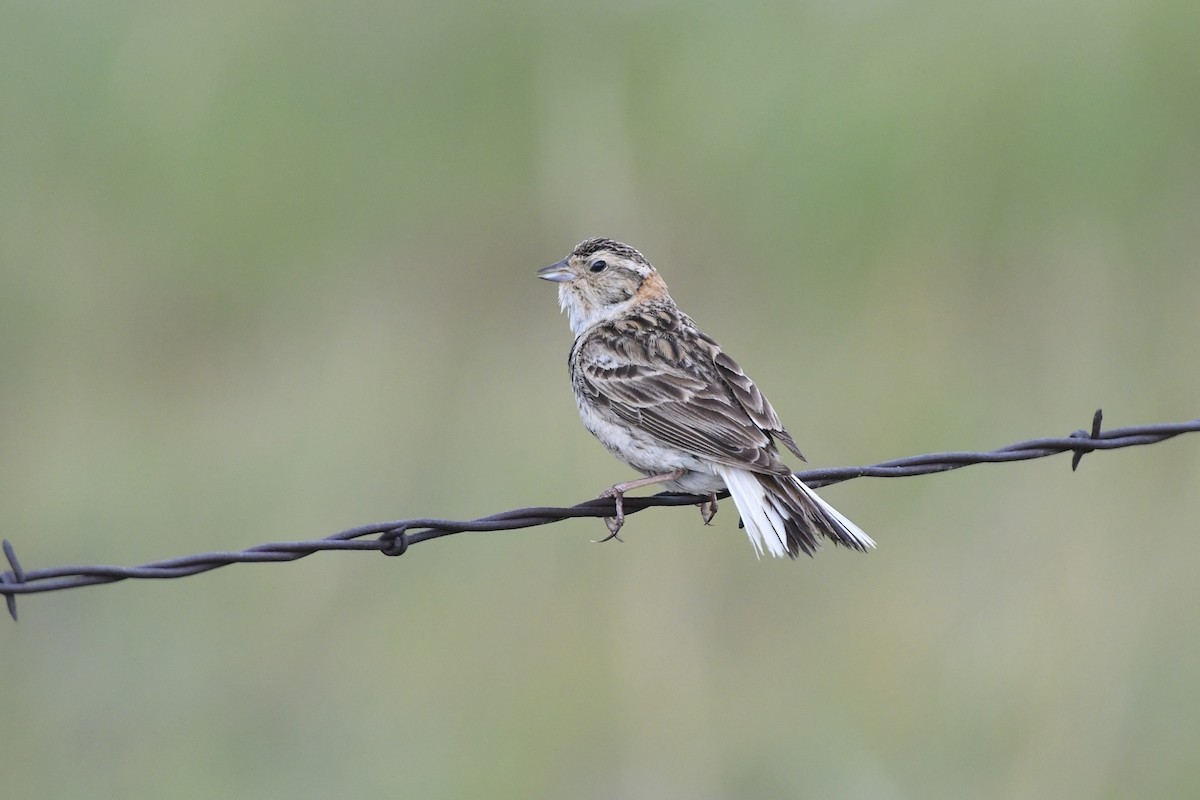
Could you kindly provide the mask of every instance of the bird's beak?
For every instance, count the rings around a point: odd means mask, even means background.
[[[573,277],[571,273],[566,258],[556,263],[537,270],[537,276],[543,279],[554,282],[559,283],[570,281]]]

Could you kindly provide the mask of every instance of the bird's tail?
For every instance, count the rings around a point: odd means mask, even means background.
[[[719,467],[719,472],[739,510],[746,532],[759,555],[765,552],[777,557],[788,556],[795,559],[801,552],[812,555],[818,547],[821,535],[836,543],[864,552],[875,547],[875,542],[852,522],[824,501],[812,490],[793,475],[762,474],[731,467]]]

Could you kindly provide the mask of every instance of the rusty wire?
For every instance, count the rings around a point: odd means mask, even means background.
[[[272,542],[237,551],[212,552],[167,559],[130,567],[104,565],[72,566],[30,570],[23,569],[10,542],[5,540],[2,547],[11,569],[0,576],[0,593],[6,596],[9,613],[16,619],[16,596],[111,583],[127,579],[163,579],[190,576],[231,564],[293,561],[319,551],[344,550],[371,550],[394,556],[404,554],[412,545],[457,533],[513,530],[558,522],[570,518],[612,516],[615,511],[613,498],[597,498],[569,507],[532,507],[508,511],[468,521],[421,518],[370,524],[349,529],[316,540]],[[813,488],[861,477],[904,477],[942,472],[976,464],[1029,460],[1071,451],[1073,471],[1085,454],[1096,451],[1152,444],[1189,432],[1200,432],[1200,418],[1178,423],[1153,424],[1101,431],[1102,412],[1096,411],[1090,431],[1078,430],[1066,437],[1033,439],[986,452],[946,452],[905,457],[867,466],[804,470],[795,474]],[[695,505],[705,498],[684,494],[663,493],[649,497],[624,497],[624,511],[628,515],[650,507]]]

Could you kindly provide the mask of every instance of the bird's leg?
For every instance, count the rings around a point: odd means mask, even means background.
[[[615,516],[603,518],[611,534],[600,541],[605,542],[611,539],[622,541],[618,534],[624,523],[623,497],[626,492],[634,489],[678,479],[686,473],[686,468],[679,468],[673,471],[617,484],[601,492],[600,498],[612,497],[615,501]]]
[[[700,512],[705,525],[710,525],[718,510],[718,501],[716,491],[709,494],[709,500],[699,504]]]

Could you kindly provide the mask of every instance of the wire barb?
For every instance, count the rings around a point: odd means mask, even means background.
[[[25,574],[16,556],[14,548],[6,538],[2,544],[4,554],[12,569],[0,575],[0,585],[6,585],[11,583],[20,584],[25,583]],[[5,592],[6,605],[9,613],[15,622],[18,618],[15,593]]]
[[[378,539],[381,545],[380,552],[385,555],[394,557],[404,555],[408,549],[407,525],[403,525],[389,531],[385,531]]]
[[[1103,416],[1102,409],[1097,409],[1093,417],[1092,426],[1090,436],[1086,431],[1078,430],[1072,433],[1070,437],[1077,438],[1085,438],[1095,440],[1100,438],[1101,430],[1101,425]],[[1072,471],[1075,472],[1084,455],[1094,452],[1094,448],[1076,449],[1072,458],[1071,467]]]
[[[234,563],[290,562],[318,552],[337,550],[370,550],[397,557],[406,553],[414,544],[463,532],[485,532],[515,530],[555,523],[572,518],[601,518],[613,516],[614,499],[600,497],[569,507],[535,507],[511,510],[468,521],[421,518],[364,525],[310,541],[274,542],[232,552],[216,552],[178,557],[131,567],[100,565],[24,570],[8,540],[3,541],[3,551],[11,569],[0,575],[0,594],[4,594],[11,617],[17,619],[16,596],[111,583],[127,579],[169,579],[202,573]],[[985,452],[948,452],[912,456],[865,466],[807,470],[795,474],[808,485],[819,487],[862,477],[904,477],[938,473],[976,464],[1031,460],[1071,451],[1073,471],[1083,456],[1094,451],[1154,444],[1185,433],[1200,432],[1200,418],[1178,423],[1154,424],[1101,431],[1102,413],[1096,410],[1090,432],[1080,430],[1061,438],[1034,439]],[[651,507],[694,506],[713,499],[708,495],[662,493],[645,497],[626,496],[622,502],[626,516]],[[720,492],[716,499],[728,498],[728,492]]]

